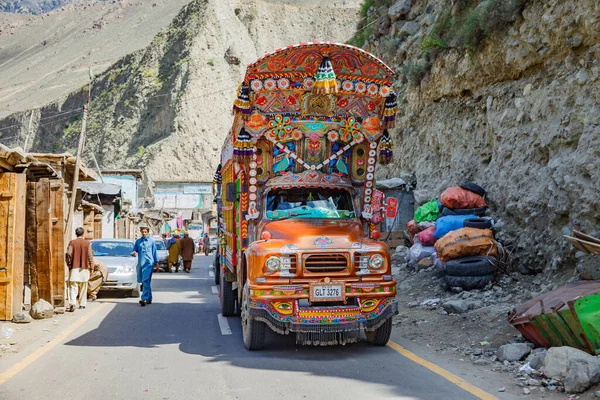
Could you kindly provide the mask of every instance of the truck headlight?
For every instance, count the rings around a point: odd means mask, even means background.
[[[266,265],[267,269],[271,272],[274,272],[280,270],[281,266],[281,261],[279,257],[275,256],[270,256],[266,261]]]
[[[374,269],[379,269],[383,267],[385,263],[384,257],[378,254],[374,254],[370,259],[369,264],[370,267]]]

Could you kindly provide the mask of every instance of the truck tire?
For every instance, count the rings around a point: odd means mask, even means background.
[[[364,331],[368,342],[374,345],[378,346],[382,346],[386,345],[390,338],[392,329],[392,319],[391,317],[384,321],[386,322],[374,331]]]
[[[446,274],[451,276],[460,277],[477,277],[491,275],[495,274],[497,263],[497,259],[493,257],[483,256],[472,256],[468,257],[464,257],[451,260],[446,263]]]
[[[464,221],[464,227],[474,228],[481,229],[491,229],[492,227],[492,222],[490,219],[484,218],[469,218]]]
[[[474,183],[464,180],[458,185],[462,188],[468,190],[477,194],[483,197],[484,196],[486,195],[486,190],[482,187]]]
[[[241,320],[243,335],[243,341],[246,348],[251,351],[263,349],[264,345],[266,324],[264,322],[255,320],[249,318],[249,291],[246,285],[243,290],[243,294],[241,312]]]
[[[468,215],[472,214],[477,216],[481,216],[485,214],[487,207],[474,208],[468,209],[451,209],[444,207],[442,209],[442,215],[444,216],[457,215]]]
[[[220,295],[220,303],[221,315],[226,316],[233,316],[235,312],[235,295],[234,291],[232,287],[232,283],[226,281],[224,276],[221,274]]]
[[[460,287],[465,290],[480,289],[484,287],[490,282],[494,282],[494,275],[478,276],[464,276],[460,277],[448,275],[445,276],[446,284],[450,287]]]
[[[218,251],[213,262],[214,276],[216,286],[217,285],[219,285],[220,281],[220,264],[218,255]]]

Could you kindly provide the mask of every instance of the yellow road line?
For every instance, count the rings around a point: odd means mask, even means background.
[[[457,376],[441,367],[422,358],[411,352],[402,346],[390,340],[387,345],[388,346],[405,357],[437,374],[466,391],[483,400],[498,400],[498,398],[488,393],[474,385]]]
[[[8,380],[24,369],[50,350],[58,345],[72,333],[107,305],[106,303],[102,303],[99,307],[94,310],[91,310],[85,315],[73,323],[49,342],[44,344],[26,357],[0,374],[0,386]]]

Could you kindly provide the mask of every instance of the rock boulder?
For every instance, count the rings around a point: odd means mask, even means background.
[[[513,343],[511,344],[507,344],[502,346],[498,349],[497,354],[498,360],[502,362],[506,361],[511,362],[515,361],[519,361],[525,358],[531,351],[530,346],[526,343]]]
[[[32,317],[28,314],[25,312],[18,312],[13,315],[12,322],[17,323],[28,323],[32,321]]]
[[[563,381],[566,393],[580,393],[592,386],[600,383],[600,359],[596,357],[577,349],[566,346],[549,348],[544,363],[544,372],[547,377]]]
[[[54,313],[52,305],[46,301],[42,299],[40,299],[33,305],[30,312],[31,316],[35,319],[39,319],[52,318]]]

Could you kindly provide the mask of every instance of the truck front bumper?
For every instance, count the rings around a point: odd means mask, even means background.
[[[319,306],[300,307],[298,300],[286,301],[250,300],[249,317],[267,324],[274,331],[281,334],[297,333],[297,343],[318,345],[343,344],[357,341],[362,330],[372,331],[377,329],[389,319],[398,313],[398,301],[392,297],[385,298],[371,298],[358,300],[359,305]]]

